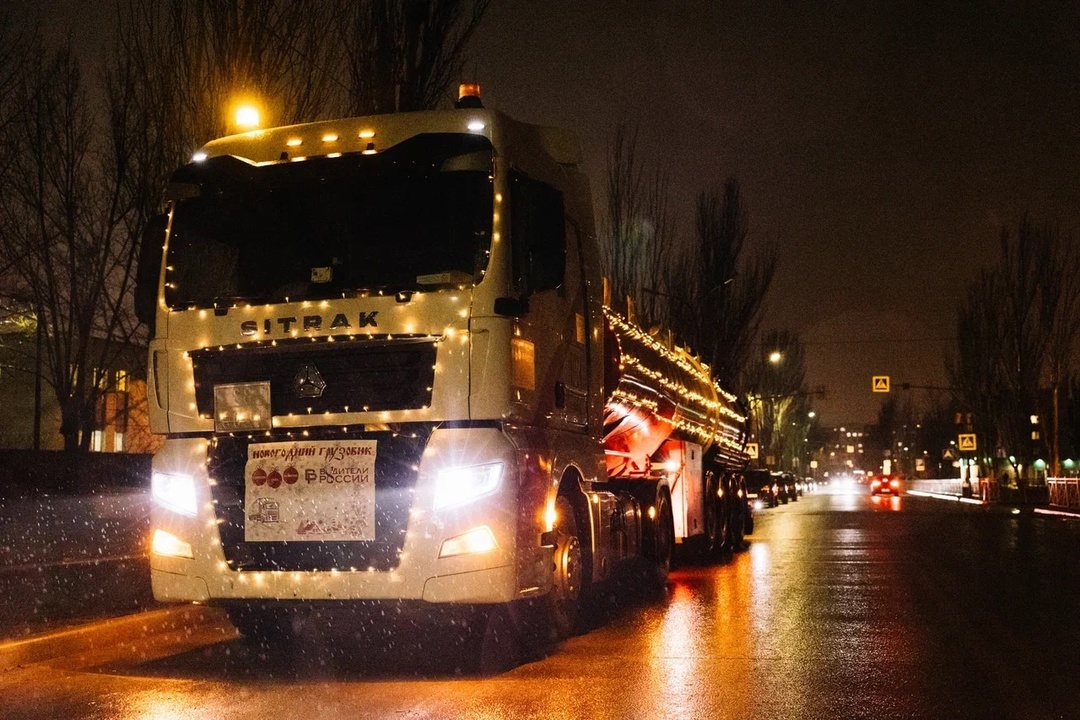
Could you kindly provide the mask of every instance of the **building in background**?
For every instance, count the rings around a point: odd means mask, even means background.
[[[0,299],[0,449],[35,449],[35,433],[38,438],[37,448],[44,450],[63,450],[63,438],[60,433],[61,413],[54,391],[43,379],[39,386],[35,381],[37,370],[37,323],[33,312],[24,305],[10,299]],[[152,453],[162,441],[150,433],[147,412],[146,347],[128,344],[122,348],[113,367],[91,369],[101,388],[90,443],[91,452]]]

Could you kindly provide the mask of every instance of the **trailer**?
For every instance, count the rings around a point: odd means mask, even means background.
[[[148,379],[151,427],[166,438],[153,460],[151,581],[157,600],[222,605],[243,633],[258,637],[274,615],[335,604],[539,608],[555,636],[572,633],[582,597],[626,562],[645,559],[663,579],[677,547],[715,554],[740,548],[750,517],[741,476],[747,423],[736,397],[717,386],[706,366],[664,334],[648,334],[605,298],[588,181],[579,169],[581,148],[569,132],[514,121],[467,94],[454,110],[353,118],[260,130],[211,141],[173,175],[161,214],[144,234],[136,297],[139,316],[152,327]]]

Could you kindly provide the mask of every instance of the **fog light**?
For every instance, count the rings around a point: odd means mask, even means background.
[[[192,549],[190,543],[184,541],[172,534],[157,528],[153,536],[151,549],[152,553],[165,556],[193,559]]]
[[[477,554],[491,551],[497,549],[497,543],[493,533],[488,526],[480,526],[464,533],[445,540],[442,544],[439,555],[440,558],[469,554]]]

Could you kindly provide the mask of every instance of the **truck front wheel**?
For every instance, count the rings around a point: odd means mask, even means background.
[[[581,602],[584,580],[584,561],[577,520],[573,505],[568,497],[559,494],[555,504],[556,520],[553,528],[556,540],[554,554],[553,586],[551,596],[551,614],[555,632],[559,638],[569,637],[574,631]]]

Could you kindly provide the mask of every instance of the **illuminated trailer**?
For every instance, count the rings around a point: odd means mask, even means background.
[[[255,131],[210,142],[172,176],[164,213],[150,224],[143,243],[136,303],[140,316],[154,327],[148,356],[151,428],[167,438],[153,460],[152,585],[157,600],[223,605],[243,633],[256,635],[275,625],[269,619],[323,602],[378,601],[447,606],[539,608],[556,633],[570,633],[582,595],[630,558],[647,557],[664,576],[675,545],[692,539],[711,552],[740,545],[748,513],[739,473],[744,462],[745,416],[696,359],[605,308],[588,181],[578,169],[580,146],[566,131],[519,123],[468,97],[454,110],[345,119]]]

